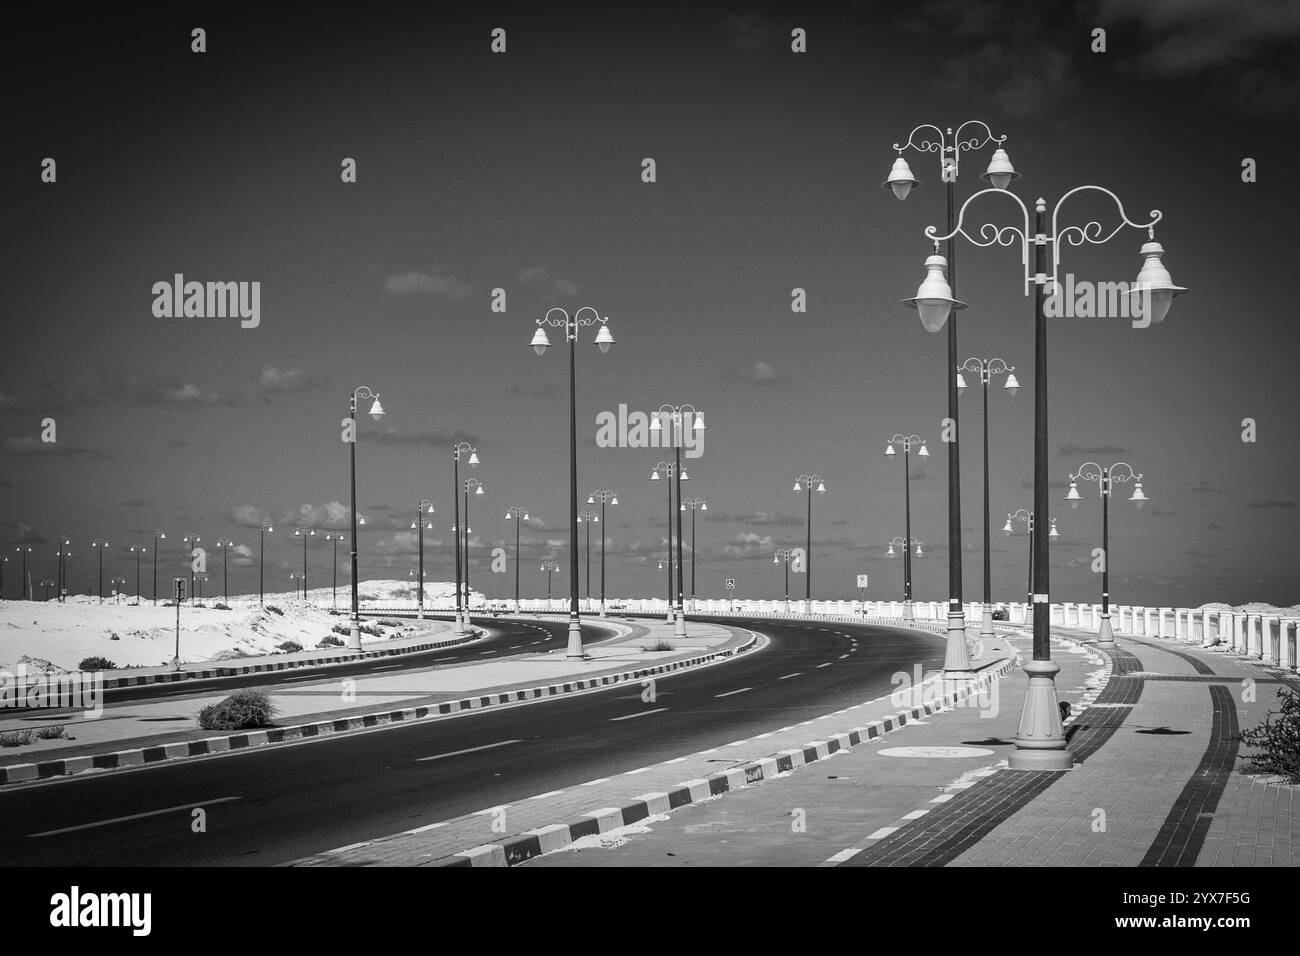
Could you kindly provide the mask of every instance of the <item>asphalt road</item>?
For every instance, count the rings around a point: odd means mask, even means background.
[[[146,769],[65,778],[51,784],[0,789],[0,860],[6,865],[270,865],[630,770],[817,716],[892,691],[891,675],[919,664],[927,671],[942,665],[944,645],[942,636],[863,625],[833,625],[859,641],[858,653],[847,654],[851,639],[809,623],[727,620],[718,622],[757,628],[773,638],[769,648],[722,664],[659,678],[655,703],[644,703],[638,686],[477,712],[465,716],[157,765]],[[207,832],[191,833],[191,812],[198,806],[207,812]]]

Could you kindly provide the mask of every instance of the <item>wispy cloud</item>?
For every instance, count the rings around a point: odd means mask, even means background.
[[[418,295],[455,300],[464,300],[474,293],[473,285],[450,274],[440,267],[435,267],[426,272],[414,271],[389,276],[384,283],[384,292],[400,296]]]
[[[370,439],[380,444],[402,446],[449,446],[463,441],[477,446],[481,439],[477,436],[455,429],[429,430],[406,430],[389,427],[385,427],[378,430]]]
[[[0,446],[0,454],[23,455],[74,456],[85,456],[99,458],[107,457],[107,452],[64,442],[46,442],[34,437],[7,437]]]
[[[543,298],[547,298],[555,296],[566,297],[577,295],[579,291],[578,285],[573,281],[564,277],[553,274],[546,265],[538,265],[522,270],[517,277],[519,282],[531,289]]]
[[[741,382],[759,386],[783,384],[790,380],[790,376],[767,362],[760,360],[746,366],[726,370],[721,374],[725,380]]]
[[[1127,454],[1127,449],[1113,445],[1105,445],[1083,446],[1071,443],[1059,446],[1058,454],[1065,456],[1076,456],[1093,455],[1110,456]]]
[[[317,373],[310,372],[299,367],[278,367],[264,363],[258,376],[258,383],[264,391],[285,393],[328,389],[332,383],[328,377]]]
[[[1287,509],[1295,507],[1295,502],[1292,500],[1281,500],[1272,499],[1260,501],[1252,501],[1247,504],[1247,508],[1258,509]]]

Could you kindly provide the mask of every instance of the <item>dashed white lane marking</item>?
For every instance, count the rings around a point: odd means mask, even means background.
[[[947,794],[941,794],[929,801],[933,803],[940,803],[949,801],[953,798],[954,794],[949,793]]]
[[[443,821],[422,826],[406,831],[407,834],[414,835],[426,832],[446,826],[451,821]],[[367,844],[358,844],[355,846],[363,846]]]
[[[393,665],[388,665],[381,667],[376,667],[369,669],[372,671],[379,671],[397,669],[402,668],[406,665],[402,664],[395,664]]]
[[[925,815],[929,812],[927,809],[919,809],[921,810],[916,810],[904,815],[901,819],[908,820],[917,819]]]
[[[611,722],[615,721],[619,721],[641,717],[665,711],[669,708],[664,707],[635,713],[613,718],[609,718]]]
[[[681,757],[670,760],[664,762],[670,764],[684,762],[689,758],[685,757]]]
[[[533,800],[540,800],[558,796],[564,794],[565,790],[557,790],[537,795],[531,798]]]
[[[650,768],[645,767],[641,767],[643,768],[638,768],[631,771],[627,771],[624,775],[636,775],[644,772]]]
[[[103,820],[85,824],[28,834],[28,838],[37,838],[57,835],[111,825],[117,823],[125,822],[148,818],[181,811],[190,812],[196,806],[209,806],[215,804],[239,800],[241,796],[232,796],[213,799],[197,801],[188,804]]]
[[[481,650],[480,655],[488,654],[494,652],[491,650],[485,650],[487,651],[482,651]]]
[[[823,668],[831,665],[832,662],[825,662],[825,663],[817,665],[817,668]]]
[[[745,687],[735,690],[716,695],[715,698],[722,698],[749,691],[753,689],[752,687]]]
[[[838,659],[842,660],[848,658],[848,653],[840,655]]]
[[[884,827],[875,831],[867,837],[869,839],[874,840],[881,839],[893,833],[900,828],[894,827]]]
[[[781,677],[777,680],[783,680],[795,677],[796,676],[800,676],[802,672],[795,672]]]
[[[592,786],[607,782],[611,778],[598,778],[598,779],[586,782],[581,786]]]
[[[521,742],[521,739],[512,739],[491,744],[420,758],[416,758],[416,762],[424,762],[437,760],[501,747]]]
[[[831,862],[838,863],[846,861],[859,853],[860,849],[850,848],[838,852],[830,857],[827,862]]]
[[[524,645],[514,645],[507,648],[510,649],[517,649],[523,646]]]

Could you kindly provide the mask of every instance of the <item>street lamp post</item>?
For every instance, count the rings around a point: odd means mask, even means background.
[[[589,613],[591,598],[591,542],[590,537],[592,524],[599,522],[600,517],[598,512],[584,510],[578,512],[578,522],[586,525],[585,533],[586,541],[585,567],[586,607]]]
[[[140,584],[141,578],[141,562],[142,554],[148,549],[144,546],[133,546],[129,549],[135,556],[137,560],[137,606],[141,601],[141,588]]]
[[[468,513],[470,489],[473,488],[475,496],[481,496],[485,493],[480,479],[471,478],[464,481],[463,485],[464,503],[463,501],[464,533],[463,548],[464,570],[465,596],[465,619],[468,624],[470,609],[470,597],[471,591],[469,578],[470,560],[470,536],[472,529],[469,525],[469,513]]]
[[[192,603],[195,599],[195,573],[193,565],[193,553],[189,553],[190,561],[189,595],[188,600]],[[187,533],[183,538],[183,542],[189,551],[192,552],[193,547],[202,541],[199,536],[193,533]]]
[[[1142,474],[1134,472],[1131,465],[1121,461],[1105,467],[1089,460],[1081,465],[1077,473],[1070,475],[1070,487],[1066,498],[1073,508],[1077,508],[1080,495],[1077,486],[1078,480],[1097,481],[1102,504],[1102,609],[1098,645],[1105,647],[1115,647],[1109,611],[1109,535],[1108,508],[1113,482],[1135,481],[1134,491],[1129,498],[1139,509],[1147,499],[1142,489]]]
[[[0,556],[0,600],[3,600],[4,590],[4,567],[9,562],[9,558],[6,556]]]
[[[1027,600],[1032,608],[1033,597],[1035,592],[1035,567],[1034,563],[1035,519],[1034,515],[1031,511],[1022,508],[1013,513],[1009,513],[1003,531],[1009,536],[1013,531],[1012,521],[1026,524],[1028,539],[1028,571]],[[1056,518],[1050,518],[1048,538],[1053,539],[1060,536],[1056,524]]]
[[[259,606],[264,603],[264,541],[266,533],[274,533],[273,525],[267,520],[263,519],[259,521]]]
[[[552,592],[552,573],[559,570],[558,562],[547,560],[542,563],[539,569],[547,574],[547,610],[551,610]]]
[[[68,580],[66,564],[71,555],[69,549],[71,540],[61,535],[57,538],[61,546],[56,554],[57,562],[57,589],[56,598],[59,603],[63,603]]]
[[[684,617],[679,618],[674,597],[675,590],[679,596],[681,591],[681,546],[680,509],[674,506],[674,484],[676,484],[677,500],[681,497],[681,480],[691,480],[679,461],[671,462],[660,461],[655,465],[650,478],[655,480],[666,479],[668,494],[667,529],[668,610],[667,621],[674,624],[674,636],[685,636]],[[676,540],[677,552],[674,558],[674,516],[678,518]],[[674,588],[674,571],[677,571],[677,584]]]
[[[43,600],[48,602],[49,598],[49,590],[55,583],[47,579],[42,579],[41,584],[43,591]]]
[[[453,530],[455,557],[455,579],[456,589],[454,630],[456,634],[466,634],[467,615],[462,616],[461,542],[460,534],[461,527],[460,504],[461,485],[459,477],[459,465],[462,454],[467,455],[467,463],[472,467],[477,467],[480,462],[475,449],[467,442],[462,441],[453,444],[453,477],[454,523]]]
[[[953,238],[956,189],[962,153],[980,150],[992,143],[995,149],[987,169],[980,177],[993,183],[995,188],[1004,189],[1018,176],[1003,146],[1006,136],[995,136],[984,121],[968,120],[957,127],[956,132],[929,123],[915,127],[904,144],[893,144],[899,154],[885,184],[902,201],[919,182],[912,175],[902,152],[908,149],[939,154],[941,180],[946,184],[946,206],[948,229],[949,298],[955,303],[957,281],[955,242]],[[946,366],[947,400],[950,437],[948,441],[949,562],[948,642],[945,663],[945,676],[955,678],[974,676],[965,642],[965,621],[962,580],[961,516],[958,391],[956,380],[951,371],[958,362],[956,320],[954,316],[948,323]],[[937,332],[941,326],[925,323],[928,331]]]
[[[607,353],[615,341],[609,329],[607,317],[601,317],[595,308],[585,306],[575,311],[571,317],[564,309],[556,307],[549,310],[543,318],[536,320],[537,328],[530,344],[538,355],[542,355],[550,345],[544,326],[563,327],[569,348],[570,420],[570,610],[566,656],[570,658],[583,658],[578,593],[578,573],[576,557],[578,520],[576,378],[576,345],[579,327],[600,324],[594,343],[602,353]],[[587,310],[593,314],[588,318],[581,317]],[[552,313],[558,313],[563,317],[552,318]]]
[[[779,549],[774,554],[773,563],[784,565],[785,599],[786,610],[788,614],[790,601],[789,588],[789,570],[790,562],[796,552],[792,549]]]
[[[412,530],[417,530],[418,572],[418,609],[417,618],[422,620],[424,616],[425,593],[424,552],[423,534],[424,530],[432,530],[433,526],[432,521],[426,517],[435,512],[434,505],[430,499],[421,499],[415,513],[415,517],[410,526]]]
[[[118,587],[120,585],[124,586],[126,582],[126,578],[115,576],[110,576],[110,589],[116,598],[116,602],[119,606],[121,602],[121,593]]]
[[[587,503],[591,504],[600,503],[600,518],[602,525],[601,539],[600,586],[600,617],[606,616],[605,602],[606,598],[605,588],[606,574],[606,534],[603,529],[606,510],[606,505],[615,506],[619,505],[617,494],[613,490],[606,489],[593,492],[588,496]]]
[[[683,555],[682,535],[681,480],[689,480],[681,464],[681,451],[687,419],[691,419],[690,426],[697,433],[705,429],[702,413],[692,405],[688,403],[680,405],[663,404],[651,418],[650,430],[655,433],[662,429],[662,420],[666,419],[672,423],[671,439],[674,450],[674,459],[676,466],[676,495],[680,507],[674,512],[670,511],[670,525],[675,513],[676,519],[676,616],[674,635],[681,638],[686,637],[684,607]]]
[[[990,503],[989,498],[989,421],[988,386],[993,375],[1007,374],[1003,388],[1013,397],[1020,386],[1014,374],[1014,366],[1010,366],[1001,358],[985,359],[973,356],[957,368],[956,387],[960,395],[967,386],[962,372],[978,375],[983,399],[983,594],[981,628],[980,634],[982,638],[993,638],[991,595]]]
[[[520,610],[520,522],[529,518],[528,510],[517,506],[508,508],[506,515],[506,520],[514,520],[516,528],[515,573],[515,610],[517,614]]]
[[[229,550],[233,545],[233,541],[229,539],[218,539],[216,546],[222,551],[223,561],[223,602],[227,604],[229,600],[228,589],[228,556]]]
[[[21,554],[22,564],[20,583],[20,600],[25,601],[29,599],[29,590],[27,582],[27,557],[32,551],[32,547],[19,545],[14,549]],[[0,586],[0,597],[4,589]]]
[[[892,461],[896,455],[894,444],[899,443],[903,446],[904,452],[905,500],[905,527],[904,540],[908,542],[912,540],[910,525],[910,455],[913,445],[919,445],[918,458],[930,457],[923,439],[914,434],[905,436],[900,433],[893,436],[886,445],[885,456]],[[909,549],[905,547],[903,551],[905,588],[904,619],[911,620],[914,616],[911,600],[911,562]],[[960,649],[965,653],[964,635]],[[950,634],[949,643],[952,642]]]
[[[348,418],[344,420],[350,451],[350,516],[351,520],[350,559],[351,585],[351,625],[349,641],[349,648],[361,652],[359,609],[358,552],[358,520],[356,500],[356,450],[358,426],[356,415],[358,399],[372,399],[372,405],[369,412],[373,420],[378,421],[385,413],[379,394],[369,387],[363,385],[355,388],[350,394]]]
[[[304,602],[308,600],[307,587],[307,539],[316,534],[315,528],[308,526],[301,526],[294,531],[294,536],[298,536],[302,538],[303,548],[303,561],[301,578]]]
[[[805,491],[807,495],[807,512],[806,535],[805,564],[805,613],[811,613],[811,536],[812,494],[815,484],[817,493],[825,493],[824,481],[819,474],[800,474],[796,479],[793,488],[794,493]]]
[[[330,533],[326,535],[326,540],[332,542],[333,547],[332,578],[332,611],[337,613],[337,550],[339,542],[343,537],[341,533]]]
[[[158,542],[166,538],[165,532],[155,529],[152,534],[154,547],[153,550],[153,569],[152,602],[155,607],[157,603],[157,567],[159,547]],[[62,589],[62,581],[60,584],[60,593]]]
[[[103,550],[108,545],[108,541],[104,539],[95,539],[90,546],[98,551],[98,589],[99,601],[102,605],[104,596],[102,575],[103,567]]]
[[[887,557],[892,557],[896,554],[894,547],[901,547],[904,560],[904,619],[913,619],[912,604],[912,588],[911,559],[914,547],[916,556],[923,556],[922,541],[908,535],[904,537],[895,536],[888,543]]]
[[[945,258],[937,254],[938,243],[961,235],[977,246],[1020,244],[1025,295],[1034,284],[1035,372],[1034,511],[1036,525],[1048,520],[1048,403],[1046,323],[1047,289],[1059,289],[1061,245],[1105,244],[1126,226],[1149,231],[1141,252],[1144,262],[1130,296],[1136,296],[1150,326],[1164,320],[1174,297],[1187,290],[1175,285],[1161,262],[1164,249],[1154,238],[1154,227],[1163,214],[1153,209],[1148,223],[1130,221],[1119,198],[1112,191],[1096,185],[1077,186],[1063,194],[1052,210],[1050,235],[1047,230],[1046,200],[1037,199],[1032,227],[1028,209],[1018,196],[1001,188],[994,188],[975,193],[961,206],[956,225],[941,237],[934,226],[926,227],[925,234],[937,250],[927,261],[928,274],[914,297],[904,302],[917,309],[926,328],[938,332],[954,309],[965,305],[956,300],[944,277]],[[1039,534],[1034,543],[1034,592],[1032,596],[1034,623],[1033,660],[1025,667],[1029,680],[1014,751],[1008,760],[1011,769],[1068,770],[1074,765],[1061,725],[1054,679],[1060,667],[1051,660],[1048,537]],[[1069,197],[1084,191],[1097,191],[1114,201],[1122,222],[1106,233],[1098,220],[1061,226],[1059,219],[1060,208]],[[974,236],[964,228],[967,207],[988,193],[1014,201],[1022,215],[1021,223],[1005,226],[986,222]]]
[[[691,545],[690,549],[691,559],[690,592],[692,610],[693,614],[696,609],[696,511],[707,511],[707,500],[697,497],[683,499],[678,510],[684,510],[689,507],[691,514]]]

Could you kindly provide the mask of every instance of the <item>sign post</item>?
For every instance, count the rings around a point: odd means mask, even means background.
[[[866,615],[865,602],[865,593],[868,586],[868,573],[857,574],[857,586],[860,591],[861,609],[861,613],[864,619]]]
[[[729,606],[732,612],[736,610],[733,593],[735,589],[736,583],[734,578],[726,578],[724,584],[725,588],[728,592]]]
[[[178,576],[174,581],[175,590],[174,594],[176,610],[175,653],[173,664],[175,669],[179,671],[180,663],[179,651],[180,635],[180,607],[186,596],[186,579]]]

